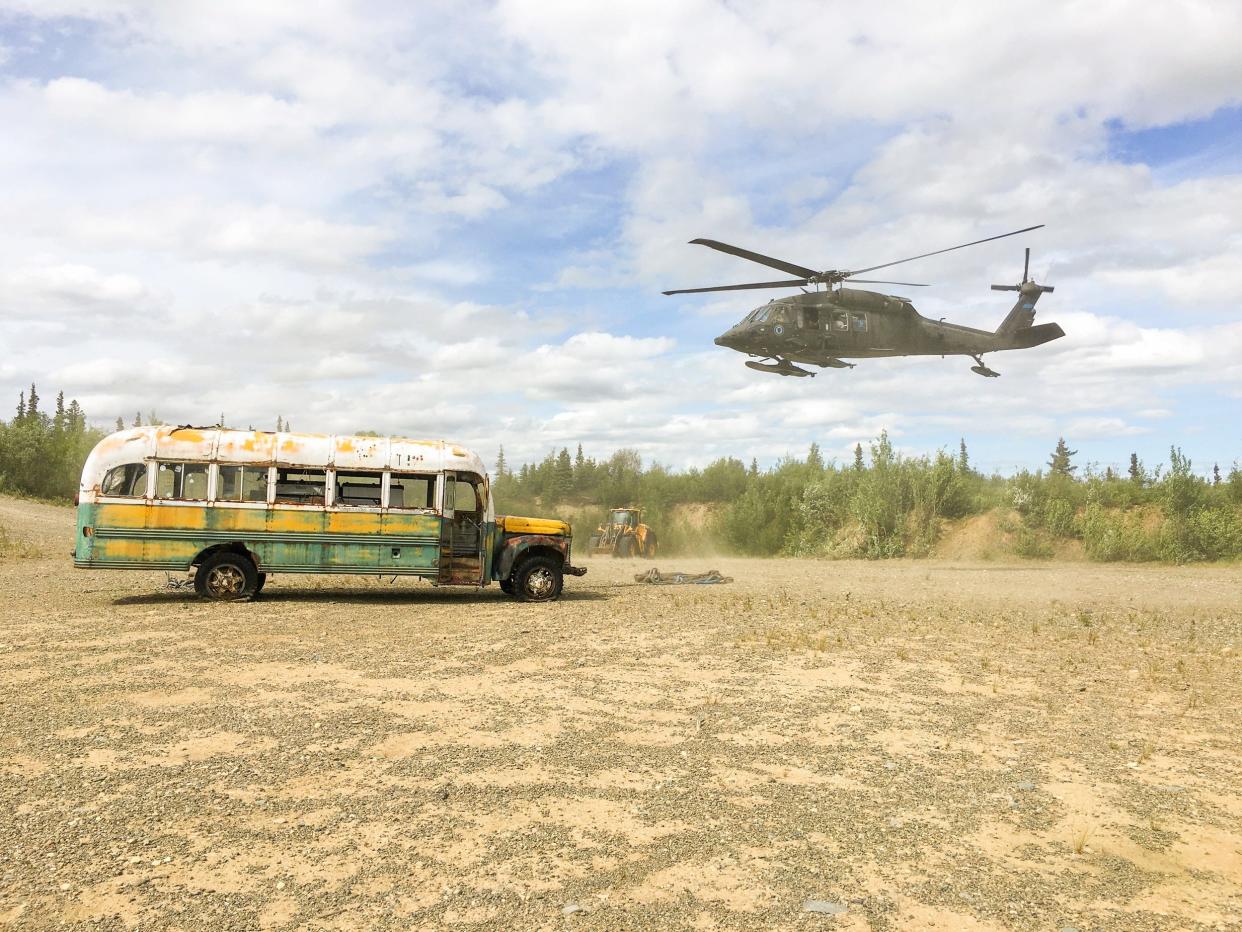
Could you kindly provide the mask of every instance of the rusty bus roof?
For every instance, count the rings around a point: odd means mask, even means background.
[[[156,459],[175,461],[212,461],[228,463],[370,470],[461,471],[486,476],[486,466],[473,451],[449,441],[387,437],[237,430],[214,427],[174,426],[151,426],[126,429],[107,436],[93,450],[83,471],[83,487],[97,483],[113,466]]]

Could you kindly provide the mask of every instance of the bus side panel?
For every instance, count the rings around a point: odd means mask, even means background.
[[[210,542],[206,533],[208,509],[205,505],[178,505],[154,503],[146,505],[146,529],[142,543],[142,558],[145,563],[164,567],[173,566],[188,568],[194,559]]]
[[[341,512],[326,513],[326,536],[323,551],[325,572],[369,571],[377,569],[380,564],[382,524],[383,516],[378,512]]]
[[[383,517],[383,543],[379,558],[379,566],[398,572],[404,572],[435,577],[439,567],[441,518],[435,515],[388,512]]]
[[[254,548],[260,559],[261,568],[265,571],[324,572],[324,527],[327,513],[317,509],[283,508],[268,509],[267,530],[270,539],[258,543]]]
[[[92,541],[89,545],[88,556],[90,565],[129,568],[187,568],[195,552],[184,553],[192,549],[182,541],[180,547],[172,546],[175,542],[165,538],[166,531],[160,530],[160,537],[153,539],[148,536],[148,524],[157,520],[153,514],[157,507],[137,499],[133,502],[97,504],[90,518],[92,529]]]

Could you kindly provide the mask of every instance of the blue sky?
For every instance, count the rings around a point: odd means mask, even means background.
[[[0,206],[0,398],[37,379],[45,396],[61,387],[102,424],[151,408],[168,421],[271,425],[279,413],[300,429],[447,436],[519,461],[580,442],[598,457],[624,446],[676,467],[732,455],[769,464],[816,443],[838,458],[885,428],[903,450],[926,453],[966,438],[976,464],[1004,471],[1041,464],[1062,434],[1083,460],[1123,467],[1132,451],[1154,464],[1176,443],[1204,470],[1242,457],[1242,321],[1235,296],[1242,292],[1242,9],[1225,1],[1185,4],[1173,44],[1159,10],[1121,0],[1089,9],[1023,3],[993,16],[983,4],[944,16],[919,4],[640,2],[620,8],[530,0],[459,4],[167,2],[124,0],[0,0],[0,181],[8,194]],[[1002,379],[980,380],[962,359],[882,359],[800,381],[757,374],[711,339],[770,294],[662,297],[665,288],[755,280],[760,268],[686,243],[694,237],[717,238],[813,267],[857,267],[1041,222],[1035,233],[905,266],[901,277],[937,284],[912,296],[923,314],[993,329],[1010,306],[987,285],[1018,280],[1025,245],[1036,277],[1058,288],[1040,302],[1038,321],[1059,321],[1069,336],[1036,350],[991,358]]]

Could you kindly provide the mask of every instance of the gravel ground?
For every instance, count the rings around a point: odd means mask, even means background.
[[[1242,723],[1239,719],[1242,569],[1208,568],[659,559],[662,571],[719,569],[736,581],[722,586],[661,588],[633,584],[641,562],[594,560],[558,604],[517,605],[493,587],[478,593],[364,579],[273,577],[259,602],[219,606],[200,603],[158,574],[73,571],[69,559],[72,511],[0,498],[0,522],[21,545],[0,562],[0,926],[201,929],[571,928],[1092,929],[1242,929]]]

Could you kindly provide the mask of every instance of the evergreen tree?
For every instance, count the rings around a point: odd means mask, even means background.
[[[856,444],[854,451],[854,469],[860,471],[864,470],[864,465],[863,450],[860,442]]]
[[[116,431],[120,431],[125,429],[124,421],[122,417],[118,416],[116,420],[115,427]]]
[[[573,490],[573,464],[567,448],[562,448],[555,460],[552,468],[548,491],[552,499],[558,502],[563,501]]]
[[[1078,451],[1070,450],[1063,437],[1059,437],[1057,444],[1048,464],[1051,474],[1071,477],[1077,467],[1071,464],[1071,457],[1076,455]]]
[[[965,473],[970,471],[969,460],[966,443],[965,445],[964,437],[960,438],[959,451],[958,466],[961,472]]]
[[[1219,486],[1222,480],[1218,462],[1213,464],[1213,478],[1212,482],[1213,486]]]
[[[19,404],[17,408],[14,424],[20,424],[25,421],[26,411],[25,393],[21,392],[19,395]]]
[[[498,453],[495,465],[495,474],[497,483],[503,480],[507,471],[507,466],[502,443],[498,449]]]
[[[752,457],[752,461],[749,468],[749,475],[752,479],[759,475],[759,471],[756,457]]]
[[[32,382],[26,404],[26,418],[35,423],[39,417],[38,405],[39,397],[34,383]]]
[[[818,472],[822,472],[825,464],[819,447],[816,442],[812,442],[808,453],[807,466],[811,469]]]
[[[1135,452],[1131,452],[1130,461],[1128,473],[1130,481],[1137,485],[1142,486],[1145,482],[1145,471],[1141,462]]]
[[[135,416],[132,426],[135,427],[142,427],[142,418],[140,410]]]
[[[1109,464],[1106,468],[1104,479],[1110,482],[1114,480],[1116,476]]]

